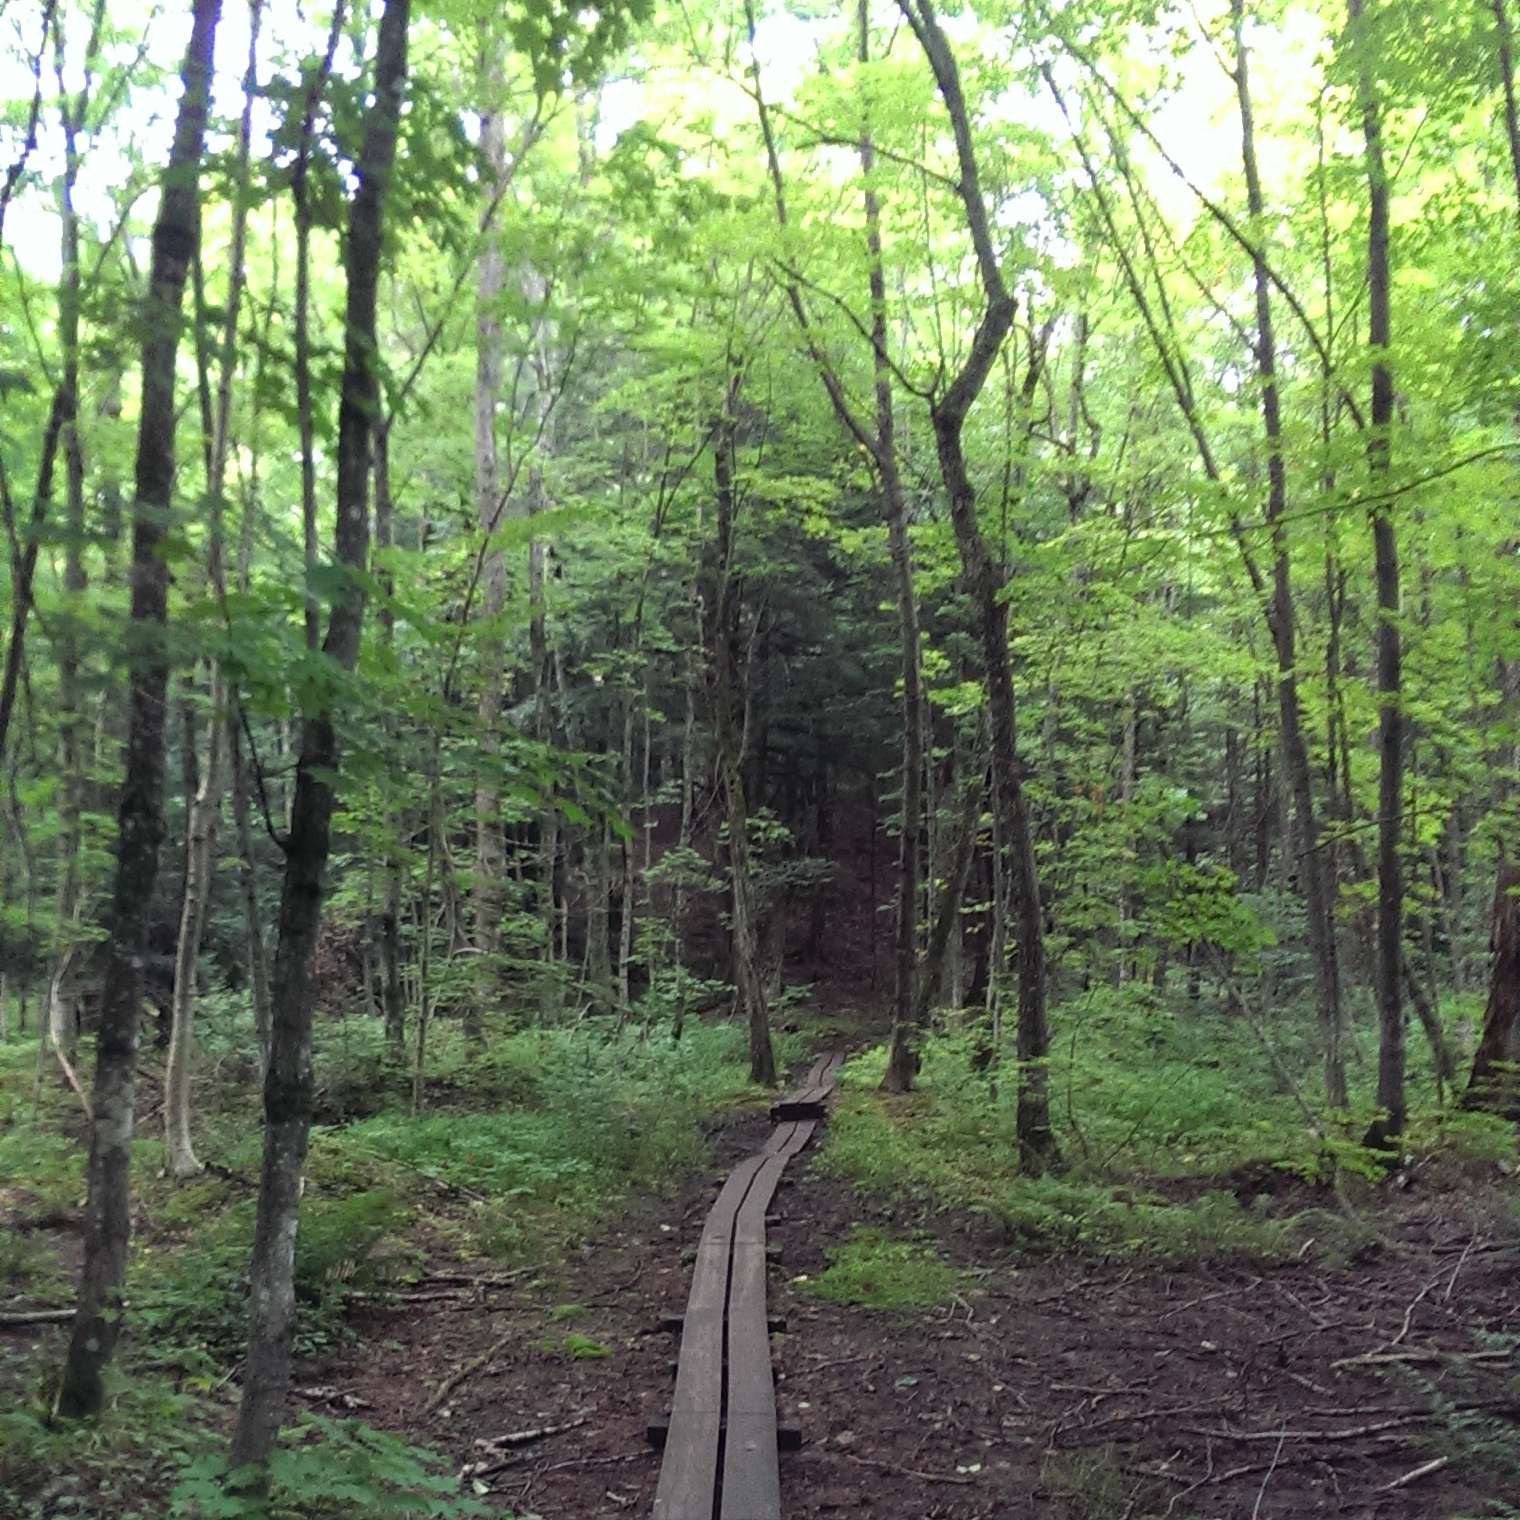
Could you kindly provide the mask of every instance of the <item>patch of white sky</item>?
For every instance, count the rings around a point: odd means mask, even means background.
[[[86,145],[75,205],[102,236],[122,214],[120,191],[132,183],[136,165],[147,166],[132,216],[140,234],[151,218],[156,194],[154,168],[167,157],[179,91],[178,74],[188,33],[189,7],[111,0],[111,22],[121,35],[109,45],[109,63],[127,63],[141,48],[148,75],[162,82],[137,87]],[[1177,21],[1192,45],[1165,58],[1139,28],[1134,29],[1130,62],[1141,66],[1166,64],[1173,82],[1168,92],[1146,110],[1151,132],[1189,180],[1210,195],[1219,193],[1239,176],[1239,127],[1228,63],[1203,36],[1195,6]],[[603,84],[597,105],[597,147],[605,153],[636,122],[671,123],[682,115],[707,117],[719,133],[752,116],[753,104],[735,82],[717,77],[658,80],[632,70]],[[1310,6],[1288,7],[1274,26],[1250,28],[1253,82],[1260,122],[1307,118],[1318,86],[1324,26]],[[44,110],[27,186],[7,212],[6,242],[29,273],[40,279],[57,278],[59,240],[55,190],[63,165],[63,136],[56,111]],[[793,105],[839,22],[835,16],[800,15],[782,9],[761,15],[752,47],[765,97],[780,109]],[[259,52],[259,79],[267,84],[278,60],[321,53],[330,19],[328,10],[291,0],[266,0]],[[217,116],[231,122],[239,115],[249,33],[248,7],[227,0],[218,32],[214,94]],[[1017,86],[978,106],[983,119],[1036,130],[1058,145],[1065,140],[1066,126],[1050,96]],[[13,104],[30,100],[38,23],[16,20],[0,44],[0,98]],[[1131,148],[1166,215],[1181,227],[1200,214],[1195,193],[1143,139]],[[1313,159],[1307,138],[1264,131],[1259,145],[1270,194],[1300,184]],[[1045,239],[1051,211],[1037,190],[1003,187],[998,221]],[[80,89],[87,16],[82,6],[65,5],[68,43],[64,82],[71,92]],[[986,27],[968,10],[941,18],[947,32],[962,50],[986,44]],[[1076,64],[1062,58],[1055,61],[1073,109],[1078,98]],[[881,33],[896,26],[899,47],[913,45],[893,6],[881,6]],[[267,150],[272,118],[267,101],[256,106],[255,140]],[[51,55],[44,60],[44,101],[56,88]],[[20,134],[0,136],[8,163]],[[854,173],[853,155],[842,155],[840,173]]]
[[[170,151],[181,86],[179,76],[190,31],[190,4],[145,4],[140,0],[110,0],[107,17],[114,34],[96,68],[91,90],[98,100],[103,78],[114,68],[132,66],[140,79],[103,123],[91,112],[92,132],[78,140],[82,154],[74,198],[75,209],[100,238],[108,237],[124,214],[129,214],[134,238],[144,238],[156,209],[158,171]],[[43,109],[24,187],[6,212],[5,243],[29,275],[41,280],[56,280],[61,266],[58,195],[65,159],[64,131],[53,103],[58,82],[51,42],[42,63]],[[290,0],[265,0],[258,53],[258,79],[267,85],[279,60],[325,52],[331,16]],[[224,0],[216,38],[213,113],[224,124],[240,117],[251,24],[247,4]],[[35,85],[33,70],[41,18],[0,38],[0,98],[13,108],[30,101]],[[90,17],[83,6],[63,4],[66,52],[62,76],[64,88],[74,97],[85,86],[84,59]],[[268,154],[274,116],[266,98],[256,99],[253,122],[255,154]],[[0,163],[8,165],[19,151],[20,131],[0,136]],[[334,64],[340,70],[354,65],[345,42]],[[129,186],[138,190],[134,205],[122,205],[122,190]]]

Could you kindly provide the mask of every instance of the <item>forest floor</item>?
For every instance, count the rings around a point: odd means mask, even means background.
[[[772,1310],[786,1320],[772,1347],[781,1413],[801,1423],[802,1448],[781,1456],[783,1511],[791,1520],[834,1515],[886,1520],[946,1520],[1037,1515],[1055,1520],[1235,1520],[1331,1515],[1397,1520],[1514,1515],[1520,1498],[1516,1330],[1520,1325],[1520,1254],[1511,1202],[1422,1178],[1367,1207],[1354,1249],[1337,1262],[1307,1251],[1289,1264],[1166,1270],[1020,1257],[973,1219],[877,1209],[807,1154],[794,1164],[773,1206]],[[660,1322],[683,1308],[691,1254],[725,1168],[760,1147],[769,1126],[758,1116],[729,1124],[715,1136],[712,1174],[667,1205],[616,1223],[555,1281],[511,1290],[445,1284],[368,1314],[359,1347],[299,1375],[309,1407],[345,1411],[448,1452],[506,1510],[551,1520],[650,1514],[660,1461],[645,1427],[667,1411],[678,1341]],[[884,1311],[825,1301],[808,1290],[853,1226],[874,1225],[933,1244],[962,1274],[946,1304],[926,1312]]]
[[[1161,1267],[1153,1251],[1064,1252],[1010,1236],[994,1218],[865,1191],[820,1159],[817,1142],[791,1164],[771,1208],[771,1311],[785,1320],[772,1345],[781,1415],[801,1425],[801,1448],[781,1454],[783,1513],[791,1520],[849,1516],[875,1520],[1293,1520],[1318,1514],[1382,1520],[1495,1520],[1520,1516],[1520,1213],[1509,1163],[1428,1159],[1374,1185],[1347,1175],[1334,1190],[1267,1166],[1226,1178],[1236,1219],[1292,1221],[1292,1245],[1267,1259],[1204,1245]],[[645,1432],[667,1412],[679,1339],[662,1324],[684,1308],[694,1248],[722,1178],[763,1144],[771,1125],[752,1103],[712,1123],[708,1166],[671,1194],[632,1205],[515,1271],[450,1249],[447,1211],[473,1205],[451,1194],[409,1234],[403,1284],[348,1298],[346,1327],[296,1368],[296,1405],[311,1414],[358,1419],[443,1453],[474,1494],[503,1513],[554,1520],[650,1514],[661,1460]],[[0,1517],[121,1514],[81,1470],[6,1506],[4,1409],[58,1360],[61,1326],[0,1331]],[[0,1178],[0,1246],[46,1241],[61,1302],[77,1265],[78,1210],[54,1217]],[[881,1301],[888,1274],[907,1273],[910,1309],[839,1301],[841,1249],[862,1241],[849,1298]],[[228,1374],[198,1384],[199,1417],[212,1432],[229,1421],[237,1395]]]

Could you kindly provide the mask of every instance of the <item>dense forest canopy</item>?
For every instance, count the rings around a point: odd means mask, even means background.
[[[773,1033],[802,1005],[880,1009],[888,1088],[911,1089],[926,1031],[959,1031],[1017,1106],[1015,1169],[1060,1167],[1076,1136],[1051,1108],[1050,1059],[1106,988],[1142,1027],[1221,1014],[1263,1052],[1313,1131],[1395,1154],[1413,1111],[1469,1086],[1475,1104],[1511,1109],[1520,1024],[1509,857],[1520,818],[1520,566],[1515,521],[1520,312],[1520,135],[1508,1],[959,4],[474,6],[453,0],[137,7],[100,0],[0,5],[0,588],[0,1039],[46,1039],[94,1121],[86,1276],[63,1407],[97,1409],[124,1265],[135,1050],[158,1047],[169,1172],[194,1177],[194,1007],[209,1000],[266,1118],[248,1384],[234,1455],[260,1463],[274,1441],[291,1349],[290,1251],[314,1101],[312,1019],[366,1019],[419,1115],[429,1104],[431,1030],[468,1039],[571,1024],[668,1038],[730,1013],[747,1029],[751,1078],[774,1083]]]

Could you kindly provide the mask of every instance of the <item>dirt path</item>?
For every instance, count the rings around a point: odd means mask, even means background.
[[[1171,1272],[1053,1262],[1030,1267],[939,1221],[945,1254],[975,1270],[950,1306],[927,1314],[881,1314],[811,1298],[794,1280],[823,1270],[826,1250],[869,1216],[857,1196],[804,1158],[774,1203],[772,1304],[788,1323],[774,1345],[779,1400],[803,1427],[802,1450],[782,1455],[783,1511],[792,1520],[835,1515],[885,1520],[974,1520],[994,1516],[1095,1520],[1166,1516],[1182,1520],[1289,1520],[1317,1514],[1399,1520],[1514,1514],[1520,1468],[1520,1254],[1513,1232],[1497,1234],[1465,1193],[1406,1199],[1353,1263]],[[304,1379],[314,1405],[356,1412],[448,1450],[504,1508],[550,1520],[649,1514],[659,1467],[644,1430],[669,1399],[677,1342],[659,1323],[684,1303],[690,1252],[726,1167],[762,1144],[770,1126],[758,1117],[720,1135],[710,1179],[664,1210],[613,1229],[564,1281],[523,1290],[503,1285],[394,1306],[369,1316],[361,1355]],[[440,1401],[435,1390],[491,1354]],[[548,1430],[542,1438],[503,1442],[496,1438]]]

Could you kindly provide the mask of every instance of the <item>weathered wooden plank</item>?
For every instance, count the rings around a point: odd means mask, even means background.
[[[768,1417],[730,1413],[728,1422],[724,1469],[724,1486],[720,1514],[721,1520],[780,1520],[781,1512],[775,1419],[773,1409]]]
[[[766,1303],[765,1214],[786,1163],[808,1143],[843,1057],[832,1055],[815,1062],[803,1084],[779,1103],[803,1099],[808,1112],[796,1117],[784,1114],[762,1151],[733,1169],[704,1225],[682,1327],[681,1352],[653,1514],[656,1520],[714,1520],[716,1508],[718,1520],[780,1520],[778,1433]],[[721,1501],[718,1470],[720,1447],[722,1466]]]
[[[759,1155],[742,1162],[727,1179],[703,1227],[683,1322],[681,1348],[653,1513],[655,1520],[712,1520],[718,1475],[724,1360],[724,1335],[732,1241],[739,1209],[765,1159]]]
[[[652,1513],[655,1520],[713,1520],[719,1442],[720,1410],[716,1400],[708,1412],[679,1422],[673,1417],[667,1434],[663,1461]]]
[[[826,1099],[832,1091],[836,1074],[843,1061],[843,1055],[834,1054],[819,1059],[799,1085],[784,1095],[772,1105],[771,1114],[774,1121],[823,1117]]]
[[[765,1310],[766,1280],[763,1185],[769,1169],[762,1169],[740,1212],[733,1249],[728,1312],[727,1418],[720,1520],[780,1520],[779,1468],[777,1463],[775,1394]],[[776,1158],[775,1175],[779,1175],[784,1159]],[[757,1231],[753,1219],[758,1218],[758,1238],[746,1239]]]

